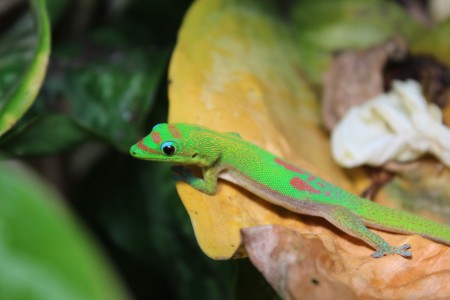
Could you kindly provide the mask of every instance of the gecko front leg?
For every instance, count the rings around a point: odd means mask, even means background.
[[[203,179],[197,177],[192,173],[190,169],[182,166],[175,166],[171,168],[175,172],[174,179],[182,181],[187,183],[194,188],[200,191],[209,195],[213,195],[216,193],[218,176],[220,170],[217,166],[207,167],[203,168]]]

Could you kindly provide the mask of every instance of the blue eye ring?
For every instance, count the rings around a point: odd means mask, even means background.
[[[165,155],[170,156],[174,155],[176,152],[176,143],[172,142],[164,142],[161,146],[161,150]]]

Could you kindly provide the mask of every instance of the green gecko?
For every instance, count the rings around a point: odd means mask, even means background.
[[[437,223],[408,213],[395,210],[361,198],[334,185],[270,153],[243,139],[237,133],[220,133],[200,126],[187,124],[159,124],[154,126],[150,134],[131,147],[130,154],[138,159],[174,163],[176,179],[184,181],[197,190],[213,196],[216,192],[218,178],[229,181],[251,192],[265,200],[300,214],[322,217],[346,233],[362,240],[377,250],[370,256],[377,258],[391,254],[398,254],[405,257],[412,256],[409,243],[398,247],[389,245],[383,238],[371,231],[367,227],[405,234],[417,234],[450,246],[450,226]],[[185,166],[195,165],[203,169],[203,178],[197,178]]]

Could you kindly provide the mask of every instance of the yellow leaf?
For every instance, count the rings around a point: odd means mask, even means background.
[[[242,137],[272,152],[327,178],[348,189],[352,189],[349,182],[338,167],[331,160],[328,138],[320,126],[318,101],[301,75],[301,58],[293,45],[291,34],[280,19],[276,18],[263,8],[247,7],[245,2],[218,0],[199,0],[194,3],[185,19],[171,63],[169,74],[170,85],[169,90],[170,103],[169,122],[195,123],[220,131],[240,133]],[[218,193],[214,196],[205,195],[182,183],[177,185],[180,196],[191,218],[199,245],[208,256],[217,259],[230,258],[240,244],[239,229],[260,224],[280,224],[303,231],[305,225],[297,215],[274,206],[228,183],[220,182]]]
[[[288,23],[275,15],[274,10],[263,6],[264,1],[210,0],[196,0],[185,18],[171,62],[169,73],[169,96],[170,100],[169,123],[184,122],[198,124],[218,131],[229,132],[239,132],[243,138],[352,192],[360,191],[368,185],[367,175],[359,169],[343,172],[331,159],[328,137],[322,128],[319,112],[319,102],[302,73],[303,58],[298,50]],[[313,233],[320,239],[313,242],[318,247],[322,247],[327,251],[302,251],[308,254],[307,258],[322,260],[322,264],[310,264],[326,270],[320,272],[333,278],[322,279],[334,285],[335,280],[345,283],[357,296],[369,299],[376,298],[424,297],[431,295],[443,298],[449,295],[448,272],[450,249],[444,245],[427,240],[416,235],[402,235],[375,231],[393,245],[412,244],[414,258],[409,260],[395,255],[377,260],[368,256],[374,251],[365,244],[334,227],[323,219],[295,214],[275,206],[228,182],[220,180],[217,195],[209,196],[197,191],[184,183],[177,183],[178,192],[190,216],[199,245],[206,254],[215,259],[226,259],[244,254],[236,252],[241,242],[240,229],[261,225],[281,225],[302,234]],[[377,201],[392,206],[390,200],[406,189],[398,179],[377,195]],[[280,256],[298,249],[288,249],[280,247],[274,248]],[[426,187],[443,185],[425,183]],[[329,255],[325,260],[322,254]]]

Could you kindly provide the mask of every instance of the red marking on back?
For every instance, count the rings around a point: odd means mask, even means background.
[[[281,165],[287,169],[294,172],[302,174],[305,173],[304,171],[297,167],[278,158],[275,158],[275,162],[280,165]]]
[[[324,183],[317,181],[317,177],[297,167],[278,158],[274,158],[276,163],[281,165],[287,169],[294,172],[301,174],[305,174],[309,175],[307,182],[298,177],[293,177],[290,181],[291,186],[298,190],[304,191],[316,194],[320,194],[323,192],[317,189],[312,186],[309,182],[313,182],[323,189],[327,186]],[[331,191],[325,192],[325,196],[331,196]]]
[[[169,131],[172,136],[172,137],[176,138],[180,138],[181,136],[180,132],[178,130],[175,125],[169,125],[169,127],[168,125]]]
[[[151,135],[151,137],[154,143],[159,144],[161,142],[161,138],[158,132],[152,132]]]
[[[307,182],[304,181],[297,177],[295,177],[290,180],[291,187],[292,186],[296,189],[302,191],[304,191],[316,194],[320,194],[321,192],[313,187]]]

